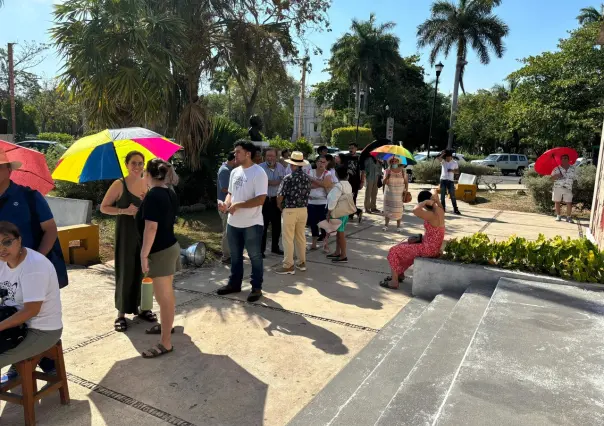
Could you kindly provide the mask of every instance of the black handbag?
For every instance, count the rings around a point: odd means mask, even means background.
[[[26,324],[20,324],[22,325],[1,331],[0,332],[0,354],[16,347],[25,339],[28,329]],[[0,322],[8,318],[18,312],[17,307],[0,305]]]

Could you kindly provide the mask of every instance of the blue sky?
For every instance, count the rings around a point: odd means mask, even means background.
[[[475,56],[471,55],[466,69],[465,86],[468,91],[491,87],[500,82],[510,73],[519,67],[518,59],[555,49],[559,39],[565,37],[568,31],[577,27],[576,17],[581,7],[597,6],[600,1],[584,0],[503,0],[503,5],[496,9],[496,13],[510,26],[510,33],[505,42],[507,50],[503,59],[495,59],[487,66],[481,65]],[[307,77],[310,84],[328,79],[328,75],[322,72],[331,46],[338,37],[349,29],[352,18],[366,20],[373,11],[379,22],[394,21],[397,25],[394,31],[400,39],[400,49],[403,56],[421,53],[422,63],[430,73],[427,51],[418,51],[416,44],[416,30],[418,25],[429,16],[430,0],[334,0],[329,13],[332,31],[309,35],[310,41],[323,50],[323,55],[311,57],[313,72]],[[5,5],[0,10],[0,44],[30,40],[49,42],[48,30],[52,25],[52,4],[59,0],[5,0]],[[46,78],[55,77],[61,66],[60,60],[52,50],[36,71]],[[441,79],[441,92],[448,93],[452,90],[455,58],[451,56],[447,59],[439,58],[445,66]],[[300,77],[299,69],[291,69],[292,76]],[[427,79],[433,79],[434,75],[428,75]]]

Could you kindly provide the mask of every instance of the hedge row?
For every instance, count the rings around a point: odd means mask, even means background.
[[[355,138],[361,150],[375,139],[370,128],[360,127],[358,129],[358,139],[356,135],[357,130],[356,126],[350,126],[334,129],[332,132],[331,145],[339,148],[343,150],[348,150],[349,144],[355,142]]]

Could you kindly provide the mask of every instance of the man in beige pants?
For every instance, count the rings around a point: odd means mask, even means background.
[[[283,265],[274,271],[278,274],[295,274],[296,267],[302,271],[306,271],[306,246],[305,229],[308,216],[307,207],[311,189],[311,179],[304,171],[302,167],[309,164],[303,157],[301,152],[294,151],[289,159],[285,160],[290,164],[292,172],[284,178],[277,192],[277,204],[282,211],[283,222],[282,227],[282,233],[284,252],[284,258]],[[298,260],[298,264],[294,265],[294,247]]]

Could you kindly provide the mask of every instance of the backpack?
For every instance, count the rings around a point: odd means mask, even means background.
[[[28,330],[27,325],[24,323],[18,326],[0,331],[0,354],[16,347],[25,339]],[[17,307],[0,305],[0,322],[8,318],[18,312]]]
[[[54,266],[57,276],[60,290],[68,285],[68,273],[58,237],[50,251],[46,256]],[[25,186],[26,192],[26,197],[31,216],[31,229],[34,242],[36,247],[38,247],[42,239],[43,233],[40,223],[39,217],[36,208],[35,195],[37,191]]]

